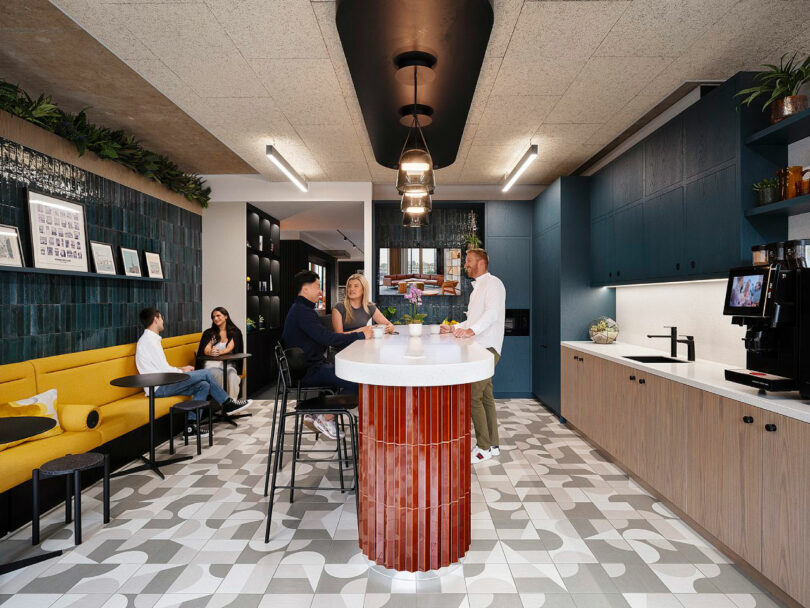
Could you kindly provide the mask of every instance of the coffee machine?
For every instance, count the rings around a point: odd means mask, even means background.
[[[799,391],[802,398],[810,398],[810,268],[785,268],[778,263],[770,265],[738,268],[730,270],[723,314],[731,316],[731,323],[747,327],[744,341],[747,354],[746,369],[727,369],[724,374],[727,380],[769,391]]]

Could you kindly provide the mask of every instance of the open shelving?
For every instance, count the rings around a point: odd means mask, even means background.
[[[805,138],[810,137],[810,109],[804,111],[789,117],[777,123],[752,134],[745,139],[746,145],[788,145]]]
[[[745,214],[747,217],[768,216],[792,216],[810,212],[810,194],[801,196],[757,207],[747,210]]]

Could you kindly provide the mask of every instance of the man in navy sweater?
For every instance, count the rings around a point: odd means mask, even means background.
[[[345,394],[356,394],[358,390],[357,384],[338,378],[333,364],[326,362],[326,351],[329,346],[344,346],[357,340],[372,338],[372,327],[364,327],[361,331],[341,334],[329,330],[320,321],[315,307],[322,294],[317,273],[303,269],[294,276],[294,286],[298,295],[286,316],[282,337],[282,341],[286,348],[297,347],[303,349],[307,364],[307,371],[302,380],[302,386],[328,386],[338,388]],[[333,416],[307,416],[304,421],[307,426],[332,438],[338,437]]]

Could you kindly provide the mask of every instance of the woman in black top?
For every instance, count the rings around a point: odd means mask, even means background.
[[[236,325],[231,321],[228,311],[223,307],[217,307],[211,312],[212,326],[203,332],[196,356],[216,356],[226,354],[243,352],[243,340],[242,333]],[[243,361],[234,361],[226,363],[229,376],[228,381],[229,392],[232,399],[237,399],[241,383],[240,375],[242,371]],[[208,369],[219,384],[223,387],[222,363],[217,361],[205,361],[204,368]]]

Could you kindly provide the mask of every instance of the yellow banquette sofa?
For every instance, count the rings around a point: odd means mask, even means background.
[[[0,403],[28,398],[52,389],[57,389],[57,412],[64,432],[54,436],[26,442],[0,451],[0,494],[31,479],[32,470],[53,459],[69,453],[80,453],[90,451],[148,423],[148,400],[142,389],[117,388],[110,385],[110,380],[137,373],[135,362],[135,343],[48,357],[0,366]],[[175,367],[194,365],[197,347],[202,334],[197,333],[163,339],[163,346],[168,362]],[[156,398],[156,417],[166,416],[171,405],[189,397]]]

